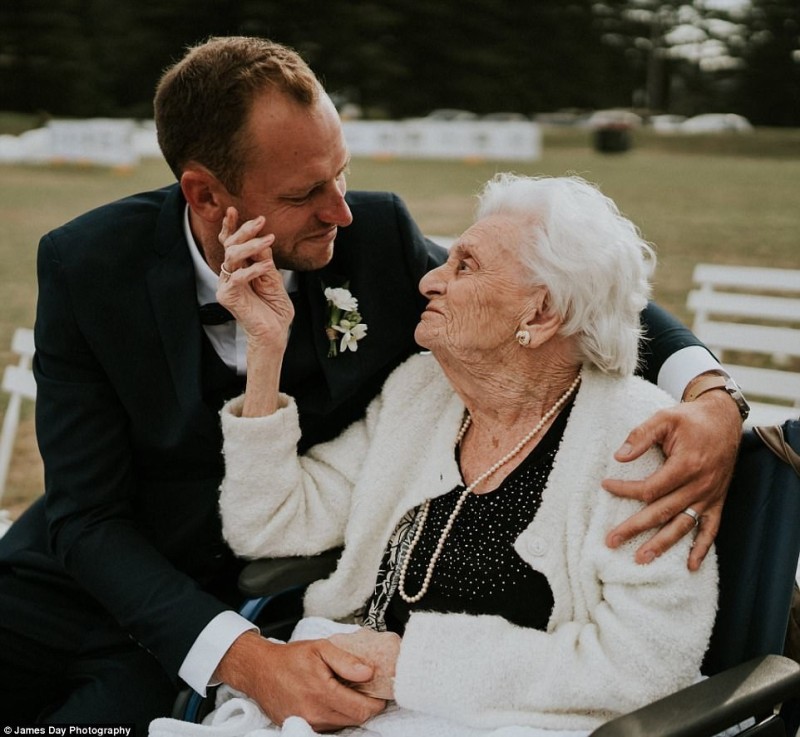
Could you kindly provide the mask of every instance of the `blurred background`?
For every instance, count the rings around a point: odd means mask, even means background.
[[[262,35],[297,48],[323,81],[346,123],[422,120],[434,124],[480,124],[482,133],[522,126],[536,141],[528,156],[476,153],[442,158],[394,152],[356,152],[349,177],[349,187],[398,191],[425,232],[454,237],[470,223],[477,188],[497,171],[559,175],[576,173],[598,184],[655,246],[660,259],[654,287],[657,300],[686,323],[692,319],[685,306],[694,264],[704,262],[800,268],[800,4],[795,0],[696,0],[687,3],[638,0],[237,0],[4,0],[0,5],[0,224],[0,365],[14,361],[9,347],[14,328],[33,326],[36,300],[35,250],[41,235],[86,210],[118,197],[169,183],[172,177],[152,142],[152,92],[165,66],[181,57],[186,47],[213,35]],[[144,137],[142,151],[121,165],[43,156],[36,145],[54,124],[96,118],[129,120]],[[35,441],[32,404],[25,404],[6,490],[0,505],[15,515],[42,490],[42,472]],[[0,414],[6,407],[6,395],[0,392]]]
[[[800,4],[795,0],[697,0],[693,2],[642,0],[187,0],[27,0],[0,4],[0,109],[43,115],[151,117],[152,86],[163,68],[180,56],[184,47],[211,35],[244,34],[266,36],[296,47],[314,68],[338,103],[371,118],[423,115],[436,108],[465,109],[476,114],[506,112],[527,115],[632,106],[654,113],[690,116],[706,112],[738,113],[757,125],[800,126]]]

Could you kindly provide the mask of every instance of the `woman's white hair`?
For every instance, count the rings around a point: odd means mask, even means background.
[[[640,316],[650,295],[649,277],[655,266],[655,253],[649,244],[643,240],[637,227],[621,214],[613,201],[601,193],[597,187],[579,177],[528,177],[505,173],[497,175],[485,185],[479,197],[477,219],[502,213],[522,216],[523,232],[520,253],[533,285],[543,285],[548,289],[552,308],[563,318],[562,336],[577,335],[581,358],[608,373],[627,375],[633,373],[637,365],[639,341],[642,331]]]

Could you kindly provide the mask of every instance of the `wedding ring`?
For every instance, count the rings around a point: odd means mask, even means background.
[[[227,270],[224,263],[222,263],[220,267],[221,274],[225,276],[226,278],[227,279],[231,277],[233,272]]]
[[[700,522],[700,515],[696,511],[691,508],[687,508],[680,513],[690,516],[694,521],[694,525],[695,527],[699,526]]]

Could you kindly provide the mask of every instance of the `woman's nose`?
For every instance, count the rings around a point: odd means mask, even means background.
[[[445,264],[433,269],[424,275],[420,281],[419,288],[422,295],[430,299],[434,296],[442,293],[444,288],[443,271]]]

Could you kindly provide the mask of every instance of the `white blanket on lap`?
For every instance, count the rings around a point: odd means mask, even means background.
[[[304,719],[292,716],[280,727],[272,723],[255,702],[242,694],[224,686],[218,689],[215,710],[200,724],[192,724],[169,718],[154,719],[149,728],[149,737],[276,737],[314,737],[318,735]],[[362,726],[343,729],[336,733],[340,737],[453,737],[585,737],[586,731],[557,731],[528,727],[509,726],[493,729],[481,729],[471,728],[451,721],[402,708],[393,703],[383,712],[369,720]],[[343,625],[323,618],[309,617],[299,623],[292,636],[293,641],[328,637],[338,632],[349,632],[358,628],[353,625]]]

